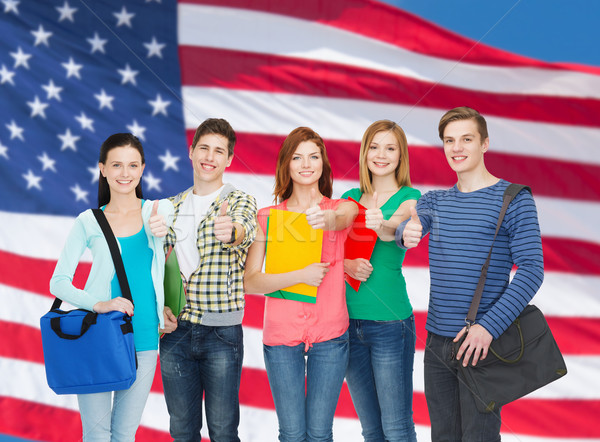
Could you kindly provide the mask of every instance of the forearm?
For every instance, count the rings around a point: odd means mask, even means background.
[[[274,292],[303,282],[301,275],[301,270],[275,274],[265,273],[260,271],[250,272],[246,272],[244,279],[244,287],[245,293],[258,294],[262,294]]]

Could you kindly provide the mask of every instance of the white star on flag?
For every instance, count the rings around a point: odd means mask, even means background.
[[[92,54],[98,51],[105,53],[104,45],[108,42],[108,40],[100,38],[97,32],[95,32],[93,38],[88,38],[87,41],[91,46],[91,52]]]
[[[71,78],[69,77],[74,76],[80,80],[81,78],[79,71],[82,69],[83,65],[75,63],[75,62],[72,57],[69,57],[69,62],[67,63],[61,63],[62,66],[66,69],[67,73],[67,78]]]
[[[5,125],[9,130],[11,133],[10,139],[18,138],[22,141],[24,141],[23,133],[24,129],[16,124],[14,120],[11,120],[11,123]]]
[[[28,170],[27,174],[22,174],[22,176],[27,182],[27,189],[34,187],[40,190],[42,189],[40,183],[42,179],[42,177],[40,176],[36,176],[31,169],[28,169]]]
[[[41,156],[37,156],[37,159],[42,162],[42,170],[44,171],[48,169],[53,170],[51,171],[56,172],[55,166],[56,160],[53,159],[48,156],[46,152],[42,152],[44,153]]]
[[[158,114],[159,113],[165,115],[163,116],[167,116],[167,113],[166,108],[172,103],[169,101],[163,101],[160,94],[157,94],[157,96],[155,100],[149,100],[148,102],[153,108],[152,116],[154,116]]]
[[[144,134],[146,130],[146,127],[145,127],[138,125],[137,120],[134,120],[132,124],[126,126],[129,131],[134,135],[139,138],[143,141],[145,141],[145,137]]]
[[[3,63],[2,66],[0,70],[0,84],[3,84],[7,82],[14,86],[14,83],[13,78],[15,74],[15,72],[13,71],[9,71]]]
[[[94,123],[93,119],[88,118],[83,111],[82,113],[74,118],[80,123],[82,130],[87,129],[91,131],[92,132],[94,132],[93,121]]]
[[[50,105],[48,104],[40,101],[37,95],[36,95],[33,102],[27,102],[27,105],[31,108],[31,112],[30,116],[33,117],[38,116],[38,115],[45,119],[46,117],[45,113],[45,109]]]
[[[8,147],[3,145],[0,141],[0,156],[5,157],[3,158],[9,159],[8,152]]]
[[[48,40],[53,34],[52,32],[46,31],[44,29],[42,25],[39,25],[38,30],[36,31],[31,31],[31,32],[35,37],[34,47],[35,46],[39,46],[37,45],[42,44],[48,47],[49,47],[49,43]]]
[[[103,88],[102,90],[101,88],[100,94],[95,94],[94,96],[99,102],[99,109],[103,109],[105,107],[110,108],[108,109],[113,110],[112,100],[113,101],[115,96],[111,96],[107,95]]]
[[[172,156],[169,150],[167,149],[165,153],[165,155],[159,155],[159,159],[163,162],[164,166],[163,167],[163,171],[168,171],[166,170],[172,169],[176,171],[180,171],[179,170],[176,162],[180,160],[180,157],[176,156]]]
[[[57,101],[61,101],[60,93],[63,89],[63,87],[56,86],[53,81],[54,80],[50,79],[48,84],[46,85],[42,85],[42,88],[46,91],[47,95],[47,99],[49,100],[53,98],[57,100]]]
[[[144,43],[144,45],[147,49],[148,51],[147,58],[149,58],[153,56],[158,56],[156,57],[162,58],[162,49],[167,45],[163,43],[158,43],[155,37],[153,35],[152,41],[149,43]]]
[[[61,22],[64,20],[68,20],[74,23],[74,19],[73,15],[77,10],[77,8],[71,8],[67,1],[65,1],[62,7],[56,7],[56,11],[57,9],[60,13],[59,22]]]
[[[76,145],[75,143],[81,138],[80,136],[76,136],[72,134],[69,128],[67,128],[65,134],[57,134],[58,138],[62,141],[61,151],[68,149],[70,149],[74,151],[77,151]]]
[[[131,28],[132,27],[131,23],[131,19],[135,16],[135,13],[128,13],[124,5],[121,11],[117,13],[117,12],[113,13],[113,14],[117,19],[117,27],[124,25],[125,25]]]
[[[29,69],[28,61],[32,56],[33,55],[29,54],[23,52],[21,47],[19,45],[17,52],[11,52],[10,55],[15,59],[14,68],[16,68],[20,66],[24,66],[25,68]]]
[[[124,69],[117,69],[118,73],[122,76],[122,79],[121,84],[123,85],[129,82],[130,82],[135,85],[137,85],[135,77],[139,72],[131,69],[128,63],[127,63]]]
[[[91,173],[92,177],[91,183],[96,183],[99,179],[99,169],[96,165],[95,167],[88,167],[87,170]]]
[[[13,12],[17,15],[19,15],[19,12],[17,7],[20,2],[17,0],[3,0],[4,6],[5,6],[4,11],[4,13]]]
[[[143,179],[147,186],[147,190],[153,190],[153,189],[160,192],[161,190],[160,184],[161,180],[160,178],[155,178],[151,172],[147,172],[143,177]]]
[[[69,188],[75,195],[75,200],[78,201],[83,201],[88,204],[88,201],[87,196],[89,192],[84,190],[80,187],[78,183],[76,183],[75,186]]]

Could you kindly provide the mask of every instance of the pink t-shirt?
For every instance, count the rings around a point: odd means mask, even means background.
[[[270,346],[279,345],[294,346],[304,342],[306,350],[311,344],[329,340],[340,336],[348,329],[349,321],[345,297],[345,288],[343,262],[344,258],[344,243],[351,226],[341,231],[324,231],[323,237],[322,262],[330,262],[329,271],[324,278],[317,292],[317,299],[315,304],[291,300],[267,297],[265,305],[263,333],[263,343]],[[269,209],[287,210],[287,200],[277,205],[264,208],[258,211],[258,221],[262,231],[266,232]],[[339,204],[347,200],[334,200],[324,197],[319,205],[324,210],[335,210]]]

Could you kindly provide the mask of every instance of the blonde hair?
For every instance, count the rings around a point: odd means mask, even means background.
[[[370,194],[373,193],[372,180],[372,174],[367,165],[367,157],[370,146],[376,133],[384,131],[393,133],[398,143],[400,151],[400,156],[398,164],[395,171],[396,182],[400,187],[404,186],[411,187],[407,139],[405,134],[401,127],[393,121],[387,120],[380,120],[371,124],[364,133],[361,143],[359,158],[359,166],[360,188],[361,192]]]

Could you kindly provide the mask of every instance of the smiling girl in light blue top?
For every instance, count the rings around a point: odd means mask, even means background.
[[[102,208],[113,232],[117,238],[135,305],[121,295],[107,242],[91,210],[86,210],[77,217],[57,264],[50,283],[50,290],[52,294],[76,307],[101,313],[120,311],[134,317],[133,324],[138,364],[135,383],[127,390],[112,392],[78,395],[84,440],[133,441],[153,380],[157,359],[159,325],[163,332],[172,332],[177,325],[174,316],[163,317],[164,297],[163,284],[165,257],[163,247],[164,237],[167,232],[167,220],[172,219],[173,207],[169,200],[147,201],[142,200],[141,179],[145,164],[143,148],[138,139],[130,133],[113,134],[102,144],[99,161],[99,177],[98,206]],[[86,247],[90,249],[93,261],[90,273],[83,291],[72,284],[73,274]]]

